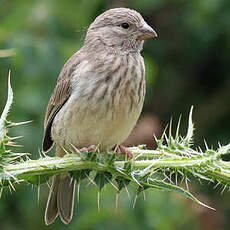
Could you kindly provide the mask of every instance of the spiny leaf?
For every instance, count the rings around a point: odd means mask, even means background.
[[[127,171],[131,171],[131,168],[132,166],[130,161],[126,162],[124,165],[124,169]]]
[[[160,180],[150,179],[148,185],[148,187],[151,187],[163,190],[172,191],[174,191],[199,204],[212,210],[216,210],[215,209],[205,204],[200,201],[195,197],[188,191],[176,185],[172,185],[172,184],[161,181]]]
[[[4,137],[5,133],[5,131],[4,131],[5,129],[5,125],[6,119],[8,114],[13,101],[13,92],[11,87],[10,78],[10,72],[9,70],[8,79],[8,96],[7,101],[1,116],[0,119],[0,140],[1,142]]]
[[[145,190],[151,187],[148,185],[144,185],[142,186],[138,186],[137,192],[137,196],[138,195]]]
[[[180,134],[179,136],[179,134],[181,121],[182,115],[180,115],[179,118],[177,125],[176,133],[175,138],[178,143],[179,141]]]
[[[112,178],[112,174],[108,172],[98,172],[95,177],[94,180],[94,181],[97,185],[100,191],[101,191],[104,186],[108,183],[110,183],[110,182]]]
[[[128,186],[128,185],[131,181],[122,177],[119,176],[115,178],[115,182],[116,181],[118,186],[118,190],[121,191],[124,187]]]
[[[116,154],[108,154],[109,157],[108,162],[107,164],[111,166],[115,165],[114,164],[115,158],[116,158]]]
[[[35,176],[28,176],[28,178],[26,180],[28,183],[38,186],[41,184],[46,183],[52,175],[37,175],[39,176],[33,175]]]
[[[171,117],[169,127],[168,142],[167,142],[170,147],[173,147],[173,141],[174,143],[172,132],[172,124],[173,122]]]
[[[192,115],[193,111],[193,107],[192,105],[190,111],[189,116],[188,127],[187,134],[184,140],[186,145],[189,147],[192,141],[193,137],[194,125],[193,126]]]
[[[84,169],[86,170],[82,170],[74,171],[70,172],[71,177],[72,177],[76,180],[78,184],[84,179],[88,177],[91,171],[90,169]]]

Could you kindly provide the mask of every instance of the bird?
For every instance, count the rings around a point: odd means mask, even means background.
[[[132,9],[126,8],[114,8],[108,10],[96,17],[87,30],[83,45],[66,63],[63,67],[58,77],[55,87],[48,103],[44,123],[44,133],[42,147],[44,153],[48,152],[56,144],[56,155],[62,157],[69,151],[73,151],[73,147],[77,149],[88,148],[92,146],[99,146],[100,151],[105,151],[119,146],[121,152],[129,153],[121,144],[129,135],[136,124],[142,110],[146,89],[144,60],[140,53],[143,48],[143,44],[145,40],[156,37],[157,33],[143,18],[140,13]],[[58,215],[64,224],[69,224],[72,219],[74,202],[75,181],[67,172],[59,175],[54,175],[45,211],[45,221],[46,225],[52,224]]]

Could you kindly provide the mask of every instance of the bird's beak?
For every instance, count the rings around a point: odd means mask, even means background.
[[[137,39],[140,40],[146,40],[152,38],[157,37],[157,34],[153,28],[151,27],[150,27],[147,23],[145,24],[141,27],[139,28],[140,34]]]

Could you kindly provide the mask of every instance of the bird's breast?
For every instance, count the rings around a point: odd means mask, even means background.
[[[65,147],[70,143],[80,148],[88,146],[93,144],[100,145],[101,149],[107,149],[119,144],[125,140],[135,125],[142,109],[145,93],[145,88],[144,67],[142,59],[139,60],[134,58],[127,60],[127,57],[121,59],[117,58],[111,64],[109,69],[106,69],[103,65],[96,71],[88,71],[88,75],[80,79],[73,90],[71,96],[67,102],[55,117],[52,132],[53,138],[62,143]]]

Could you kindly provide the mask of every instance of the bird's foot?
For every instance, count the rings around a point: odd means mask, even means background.
[[[129,158],[133,158],[133,154],[131,150],[128,149],[128,148],[121,145],[118,145],[116,149],[116,151],[118,155],[123,154],[124,154]]]
[[[97,147],[94,145],[90,145],[90,146],[86,148],[86,147],[79,149],[79,150],[81,153],[84,152],[88,153],[89,152],[97,150]]]
[[[84,147],[79,149],[73,146],[75,151],[83,161],[87,159],[88,152],[89,153],[93,151],[96,151],[97,149],[98,148],[94,145],[90,145],[89,147]]]

